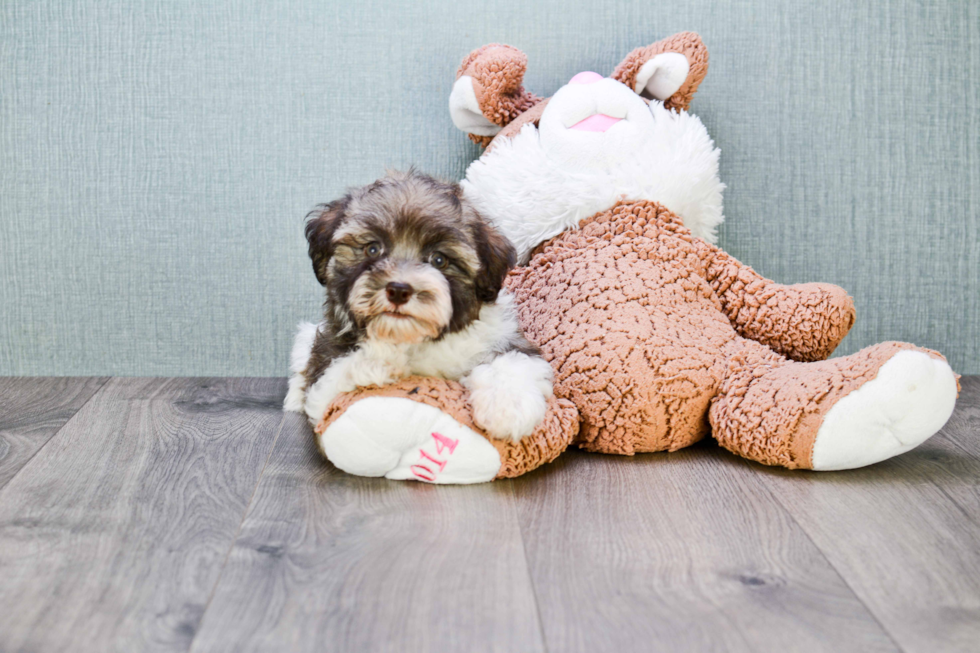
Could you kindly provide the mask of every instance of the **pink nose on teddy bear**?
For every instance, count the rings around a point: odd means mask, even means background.
[[[599,81],[605,78],[597,73],[589,71],[584,71],[573,76],[570,80],[569,84],[590,84]]]

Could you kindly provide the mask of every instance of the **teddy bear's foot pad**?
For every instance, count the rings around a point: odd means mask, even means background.
[[[815,438],[812,460],[813,469],[825,471],[851,469],[876,463],[911,450],[940,430],[952,413],[957,394],[956,376],[946,362],[920,351],[907,350],[894,354],[878,371],[875,377],[837,402],[826,414]]]
[[[501,459],[496,448],[485,438],[433,406],[398,397],[366,397],[352,404],[318,436],[322,450],[335,466],[348,473],[356,475],[444,484],[467,484],[491,481],[501,468]]]

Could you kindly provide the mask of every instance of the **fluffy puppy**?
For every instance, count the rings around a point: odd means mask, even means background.
[[[354,190],[310,215],[305,229],[316,279],[326,288],[325,317],[321,324],[301,324],[293,349],[286,410],[305,412],[313,425],[321,419],[328,404],[339,393],[362,387],[388,384],[411,374],[459,380],[469,389],[474,421],[491,436],[516,440],[530,434],[544,417],[547,399],[552,396],[552,368],[521,334],[511,296],[501,289],[506,274],[516,261],[515,247],[477,214],[456,186],[413,171],[391,174],[367,186]]]

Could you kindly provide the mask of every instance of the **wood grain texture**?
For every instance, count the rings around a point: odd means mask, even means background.
[[[80,652],[187,651],[267,458],[282,419],[280,404],[286,387],[282,379],[112,379],[0,492],[0,651]]]
[[[553,466],[519,478],[514,488],[520,500],[521,526],[549,651],[786,651],[790,650],[895,651],[896,646],[804,533],[742,461],[708,443],[678,453],[645,455],[629,458],[568,452]]]
[[[286,382],[280,379],[148,379],[78,380],[0,379],[0,436],[23,462],[0,491],[0,651],[140,652],[145,651],[584,651],[974,651],[980,636],[980,377],[965,378],[956,411],[943,432],[908,454],[869,468],[837,473],[788,472],[745,462],[708,443],[681,452],[628,458],[568,452],[555,463],[517,480],[467,487],[440,487],[347,476],[321,459],[303,418],[279,412]],[[24,459],[24,448],[40,438],[48,442]]]
[[[72,378],[68,377],[22,378],[5,377],[0,379],[0,488],[6,485],[14,476],[48,441],[107,381],[109,377],[92,377]]]
[[[980,377],[963,379],[963,390],[952,418],[941,432],[913,451],[867,468],[833,473],[801,474],[745,463],[773,492],[903,650],[911,652],[980,651]]]
[[[941,433],[934,438],[936,446],[931,455],[920,458],[922,472],[935,473],[937,482],[943,490],[963,511],[968,518],[980,524],[980,470],[977,465],[980,460],[980,376],[972,376],[961,379],[962,390],[953,415]]]
[[[509,483],[441,487],[348,476],[325,462],[316,450],[308,424],[299,415],[289,415],[192,649],[199,652],[408,651],[543,651],[541,635],[517,522],[514,498]]]

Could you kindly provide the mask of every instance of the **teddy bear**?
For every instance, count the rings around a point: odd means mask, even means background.
[[[842,470],[873,464],[914,448],[941,429],[953,411],[959,380],[940,353],[899,342],[883,342],[848,356],[827,359],[855,322],[854,302],[840,287],[822,283],[783,285],[764,278],[717,247],[715,229],[723,218],[717,149],[700,120],[686,110],[708,69],[708,52],[699,36],[688,31],[632,51],[607,78],[595,72],[580,72],[547,100],[523,89],[526,56],[512,46],[493,44],[474,50],[461,64],[448,100],[452,122],[486,149],[469,167],[461,186],[468,199],[516,245],[520,262],[505,284],[516,300],[522,328],[555,369],[554,395],[544,420],[533,434],[516,442],[489,439],[473,422],[464,387],[449,380],[414,377],[382,388],[366,388],[337,397],[315,429],[321,450],[338,467],[354,474],[441,483],[472,483],[520,475],[555,459],[568,445],[607,455],[675,451],[711,435],[724,448],[751,461],[793,469]]]

